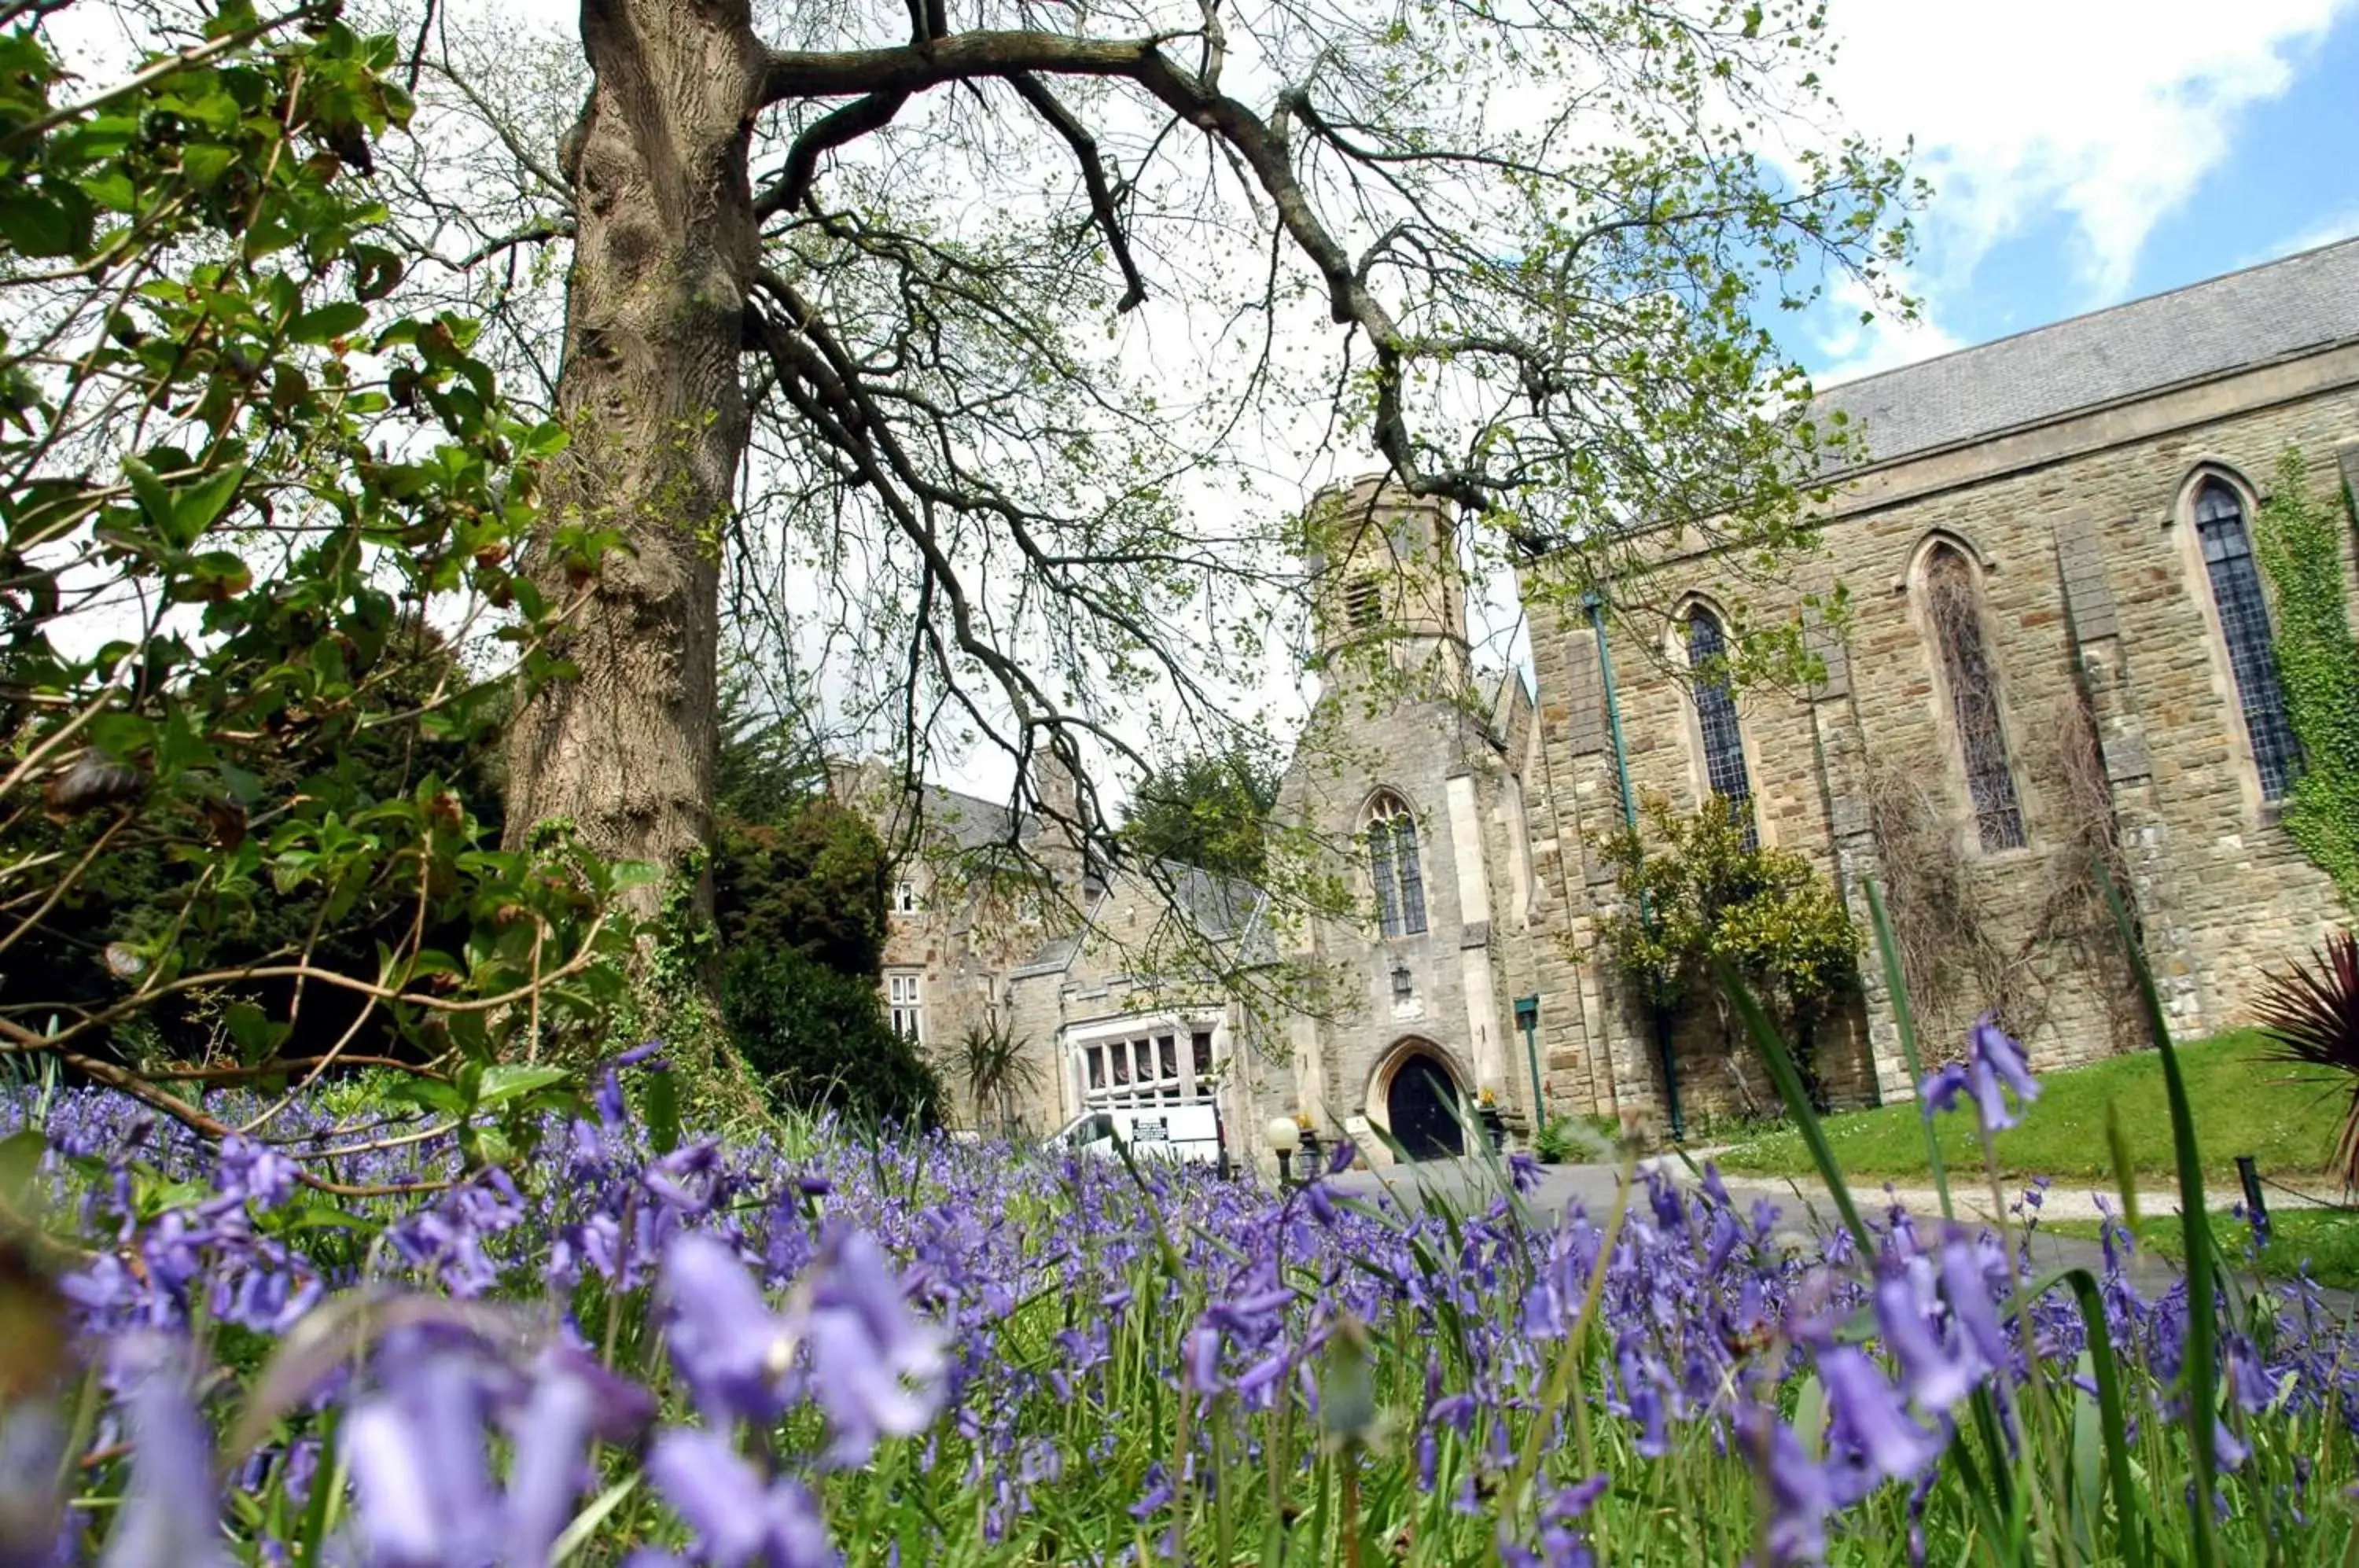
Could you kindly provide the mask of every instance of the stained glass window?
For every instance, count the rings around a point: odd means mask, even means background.
[[[1726,637],[1721,623],[1710,611],[1700,605],[1691,608],[1688,624],[1688,648],[1692,692],[1701,736],[1707,787],[1712,795],[1727,803],[1729,810],[1740,822],[1748,848],[1758,841],[1738,714],[1726,669]]]
[[[1974,573],[1961,551],[1947,544],[1937,544],[1927,558],[1924,577],[1927,604],[1964,764],[1981,846],[1987,852],[2023,846],[2026,833],[2005,736],[1996,676],[1986,649]]]
[[[1428,926],[1415,821],[1405,803],[1393,794],[1380,795],[1371,807],[1366,836],[1371,878],[1375,891],[1380,931],[1388,937],[1422,932]]]
[[[2268,614],[2240,498],[2232,487],[2217,479],[2205,482],[2198,495],[2193,515],[2264,799],[2281,800],[2290,789],[2299,771],[2299,751],[2286,715]]]

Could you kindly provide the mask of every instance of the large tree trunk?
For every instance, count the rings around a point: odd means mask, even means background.
[[[510,743],[509,842],[552,819],[569,819],[597,851],[677,873],[709,834],[714,758],[718,556],[749,424],[738,373],[743,312],[755,275],[756,233],[746,163],[763,58],[745,0],[583,0],[581,29],[595,87],[561,154],[576,196],[577,226],[558,401],[571,443],[547,478],[533,575],[553,603],[578,593],[589,572],[555,536],[574,524],[619,531],[628,548],[607,552],[560,649],[579,674],[546,687],[517,718]],[[649,889],[640,913],[651,912],[662,892]]]

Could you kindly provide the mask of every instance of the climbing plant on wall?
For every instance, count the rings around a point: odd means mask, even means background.
[[[2289,722],[2304,753],[2304,770],[2286,801],[2281,822],[2291,837],[2332,878],[2346,909],[2359,911],[2359,641],[2354,638],[2348,615],[2343,550],[2352,500],[2349,486],[2343,486],[2343,518],[2315,495],[2300,452],[2289,448],[2280,458],[2274,494],[2260,506],[2255,541],[2274,597],[2277,619],[2276,654]]]
[[[1712,968],[1715,959],[1725,960],[1776,1015],[1788,1039],[1800,1044],[1817,1099],[1815,1065],[1809,1059],[1813,1026],[1857,983],[1862,938],[1834,886],[1794,851],[1748,842],[1738,815],[1718,796],[1692,814],[1680,812],[1664,798],[1649,796],[1643,803],[1646,832],[1626,831],[1605,841],[1601,853],[1616,870],[1619,908],[1605,922],[1603,938],[1617,967],[1649,1005],[1678,1012],[1704,1002],[1716,1009],[1723,1042],[1733,1050],[1739,1034]]]

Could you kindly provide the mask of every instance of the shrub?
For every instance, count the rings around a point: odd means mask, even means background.
[[[888,861],[884,845],[862,816],[824,798],[812,798],[773,822],[723,822],[717,832],[714,859],[714,915],[726,950],[792,951],[845,975],[875,977],[880,967],[886,933]]]
[[[1617,966],[1652,1005],[1677,1012],[1710,997],[1725,1043],[1735,1046],[1734,1020],[1712,971],[1714,959],[1725,961],[1770,1009],[1788,1038],[1802,1041],[1806,1062],[1813,1027],[1836,999],[1855,986],[1862,937],[1832,886],[1795,852],[1748,843],[1740,815],[1717,796],[1696,813],[1682,815],[1659,797],[1647,800],[1644,815],[1657,843],[1650,846],[1637,831],[1625,831],[1607,841],[1603,853],[1616,868],[1621,908],[1605,921],[1604,939]]]
[[[723,1020],[739,1053],[778,1105],[806,1110],[832,1109],[863,1123],[890,1123],[931,1127],[940,1120],[941,1088],[933,1072],[911,1042],[889,1028],[874,979],[840,972],[793,948],[736,950],[724,969],[722,989]]]
[[[437,1109],[462,1117],[495,1102],[517,1116],[554,1076],[517,1066],[552,1037],[594,1032],[616,995],[642,872],[605,866],[558,824],[504,848],[460,775],[499,706],[566,673],[552,643],[571,608],[549,583],[582,584],[618,536],[593,523],[539,515],[540,466],[568,444],[559,423],[528,423],[503,401],[472,321],[397,302],[405,262],[387,245],[370,147],[410,119],[393,37],[361,35],[325,9],[264,19],[238,4],[202,12],[204,43],[179,52],[200,16],[108,11],[145,66],[112,83],[81,80],[46,38],[58,8],[12,23],[0,71],[0,266],[13,301],[0,343],[0,739],[12,761],[0,788],[0,948],[8,953],[0,1046],[110,1083],[137,1083],[147,1102],[214,1135],[225,1130],[174,1090],[137,1079],[152,1054],[205,1053],[208,1073],[271,1084],[377,1052],[423,1065]],[[561,572],[521,570],[526,544]]]

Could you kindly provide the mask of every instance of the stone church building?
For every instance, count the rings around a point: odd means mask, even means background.
[[[2252,526],[2288,447],[2301,451],[2321,500],[2359,483],[2359,239],[1858,380],[1821,395],[1820,417],[1841,411],[1865,448],[1836,477],[1819,550],[1773,590],[1732,584],[1710,555],[1658,562],[1641,613],[1561,613],[1529,593],[1532,681],[1473,666],[1451,516],[1368,484],[1322,499],[1318,617],[1322,691],[1279,796],[1280,826],[1319,843],[1358,903],[1351,918],[1291,919],[1262,894],[1170,866],[1104,877],[1072,858],[1073,920],[991,910],[942,866],[1039,831],[981,802],[937,791],[897,905],[885,984],[897,1019],[940,1059],[971,1030],[1002,1030],[1034,1068],[995,1111],[1039,1135],[1095,1106],[1212,1101],[1237,1151],[1257,1153],[1268,1117],[1298,1114],[1324,1137],[1354,1136],[1374,1159],[1451,1153],[1463,1137],[1453,1105],[1492,1101],[1514,1128],[1570,1115],[1671,1123],[1775,1105],[1756,1064],[1696,1016],[1658,1024],[1606,961],[1600,929],[1620,895],[1601,848],[1640,800],[1734,801],[1762,843],[1798,853],[1836,887],[1864,931],[1871,879],[1892,908],[1929,1055],[1953,1051],[1963,1022],[1995,1006],[2046,1069],[2143,1043],[2093,865],[2110,863],[2127,894],[2176,1035],[2190,1039],[2245,1021],[2263,973],[2307,953],[2345,913],[2276,818],[2301,760],[2286,720]],[[1857,995],[1815,1032],[1814,1051],[1830,1097],[1856,1105],[1912,1092],[1873,948]],[[1731,689],[1687,670],[1729,644],[1737,605],[1760,622],[1789,620],[1841,585],[1848,615],[1810,629],[1815,680]],[[1280,974],[1314,985],[1287,1007],[1235,999],[1239,978]],[[2345,531],[2346,579],[2359,606],[2359,568]]]

